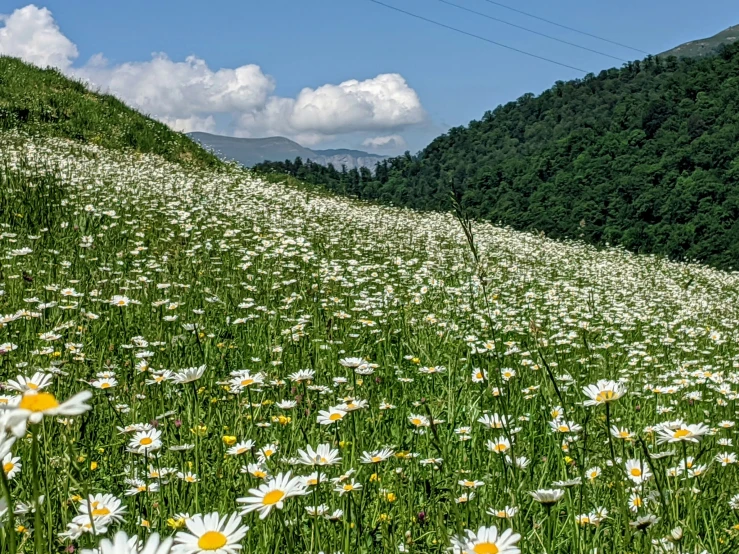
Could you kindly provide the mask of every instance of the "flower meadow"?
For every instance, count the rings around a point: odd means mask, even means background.
[[[699,266],[543,238],[466,220],[463,214],[425,214],[338,198],[229,167],[218,170],[188,169],[155,157],[6,133],[0,135],[0,427],[2,552],[98,552],[105,554],[444,552],[475,554],[558,553],[733,553],[739,551],[739,482],[735,425],[739,384],[739,276]]]

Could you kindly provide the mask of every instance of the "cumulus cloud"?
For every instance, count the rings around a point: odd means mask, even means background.
[[[249,137],[284,135],[310,146],[343,135],[396,132],[425,121],[426,115],[418,96],[401,75],[390,73],[363,80],[353,80],[304,89],[294,98],[276,96],[274,79],[264,73],[258,65],[249,64],[234,68],[211,69],[203,59],[191,55],[183,61],[174,61],[163,53],[155,53],[149,61],[111,64],[99,53],[82,66],[72,67],[78,55],[77,48],[60,30],[48,9],[30,5],[4,16],[0,15],[0,53],[18,57],[41,66],[51,65],[87,82],[93,88],[112,93],[140,110],[161,120],[177,130],[219,132],[219,123],[224,123],[235,135]],[[368,139],[370,147],[399,147],[406,143],[397,133]]]
[[[217,125],[215,119],[212,115],[205,117],[192,116],[185,118],[174,118],[163,116],[158,117],[158,119],[173,129],[180,132],[186,133],[199,131],[202,132],[215,133],[217,130]]]
[[[74,70],[75,74],[120,96],[145,112],[168,118],[210,113],[249,112],[264,106],[274,88],[274,81],[262,72],[259,66],[251,64],[232,69],[211,70],[203,60],[191,55],[183,62],[172,61],[164,53],[157,53],[148,62],[131,62],[111,66],[101,55],[95,56],[84,67]]]
[[[38,8],[34,4],[16,10],[10,15],[0,15],[0,54],[19,58],[42,67],[53,66],[64,70],[69,68],[78,55],[78,51],[74,43],[62,34],[50,11],[45,8]]]
[[[260,134],[282,134],[301,137],[304,143],[319,142],[323,139],[346,133],[396,129],[422,123],[426,116],[418,95],[399,74],[382,74],[364,81],[350,80],[337,85],[327,84],[315,89],[305,88],[294,98],[270,97],[264,108],[242,114],[239,121],[239,129],[248,136]]]
[[[402,136],[396,134],[392,135],[369,137],[362,142],[362,146],[377,150],[396,150],[405,148],[407,146],[406,142]]]

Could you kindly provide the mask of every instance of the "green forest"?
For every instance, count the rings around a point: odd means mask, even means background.
[[[580,239],[596,245],[620,245],[632,251],[665,255],[673,259],[701,261],[724,269],[739,268],[739,44],[721,49],[716,56],[701,59],[649,57],[573,81],[559,82],[538,96],[528,94],[484,114],[481,120],[449,130],[416,155],[408,154],[382,161],[374,171],[327,167],[301,160],[262,163],[257,171],[286,173],[312,185],[364,199],[424,210],[449,210],[455,195],[469,216],[524,230],[543,232],[550,237]]]

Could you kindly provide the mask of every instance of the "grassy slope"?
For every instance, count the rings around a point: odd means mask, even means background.
[[[739,37],[739,25],[734,25],[711,37],[687,42],[671,49],[659,55],[661,56],[694,57],[701,57],[711,55],[716,53],[720,46],[733,44]]]
[[[185,136],[127,106],[112,95],[96,93],[86,88],[84,84],[70,79],[55,69],[43,69],[27,64],[16,58],[0,57],[0,130],[18,129],[31,134],[67,138],[98,145],[113,149],[131,149],[138,152],[157,154],[170,161],[202,167],[218,167],[221,163],[215,156]]]

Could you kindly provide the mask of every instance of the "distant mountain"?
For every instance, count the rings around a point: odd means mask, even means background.
[[[707,56],[715,53],[720,46],[725,45],[729,45],[739,40],[739,25],[734,25],[709,38],[702,39],[686,42],[659,55],[664,56],[691,57],[691,58]]]
[[[306,148],[295,142],[284,137],[252,138],[237,138],[201,132],[193,132],[188,135],[223,159],[234,160],[248,167],[267,161],[278,161],[293,160],[299,156],[305,161],[309,159],[322,165],[333,164],[336,169],[340,169],[343,164],[348,169],[364,167],[374,170],[376,164],[388,157],[357,150],[343,149],[313,150]]]

